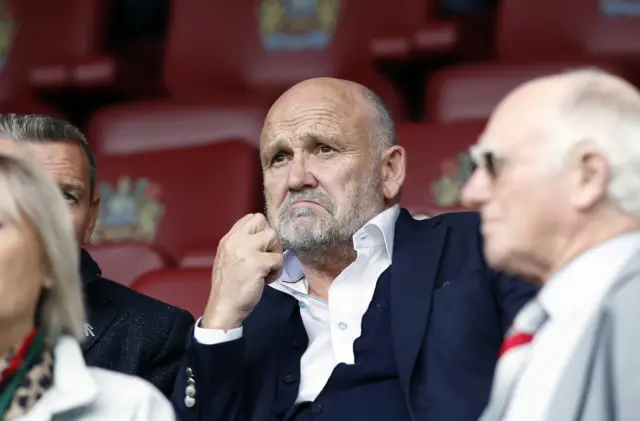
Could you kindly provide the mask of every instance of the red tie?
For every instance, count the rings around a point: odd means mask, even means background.
[[[533,334],[524,332],[513,332],[505,338],[501,346],[500,352],[499,356],[501,357],[509,351],[517,347],[528,344],[533,340]]]

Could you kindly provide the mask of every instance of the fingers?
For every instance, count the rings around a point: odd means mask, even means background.
[[[247,223],[247,221],[253,218],[256,214],[251,213],[244,216],[237,221],[236,222],[231,228],[228,233],[229,234],[230,234],[237,231],[243,226]]]
[[[238,229],[243,231],[249,234],[254,234],[262,231],[271,226],[264,215],[260,213],[256,213],[251,216],[244,221],[238,228]]]
[[[254,234],[249,237],[255,241],[257,246],[260,251],[267,252],[282,253],[282,248],[278,236],[275,230],[270,227]]]
[[[264,278],[271,277],[275,274],[277,274],[276,280],[279,275],[284,265],[284,257],[282,253],[278,253],[264,252],[266,253],[261,253],[257,256],[255,261],[258,266],[262,272],[261,273]]]

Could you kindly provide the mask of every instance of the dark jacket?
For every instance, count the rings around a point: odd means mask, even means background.
[[[421,221],[415,220],[403,210],[396,224],[392,264],[390,268],[390,338],[396,358],[398,374],[408,412],[414,421],[477,421],[488,401],[495,367],[503,336],[521,307],[538,292],[530,283],[490,270],[484,261],[478,215],[471,213],[447,214]],[[233,421],[259,421],[272,419],[277,388],[289,379],[277,379],[278,366],[286,356],[278,352],[282,343],[298,346],[286,337],[290,329],[290,315],[297,307],[296,299],[272,288],[266,288],[260,302],[243,324],[243,338],[216,345],[202,345],[191,339],[177,379],[172,401],[180,419],[184,421],[216,420]],[[361,396],[356,392],[342,394],[342,402],[334,403],[338,407],[351,408],[354,399],[375,399],[375,396]],[[193,405],[186,406],[185,391],[191,383],[197,390]]]
[[[122,285],[101,277],[101,269],[86,251],[82,249],[81,270],[84,286],[88,325],[85,330],[87,335],[82,347],[85,358],[88,365],[140,376],[151,382],[166,395],[170,395],[181,359],[184,353],[188,334],[195,321],[190,313],[136,292]]]

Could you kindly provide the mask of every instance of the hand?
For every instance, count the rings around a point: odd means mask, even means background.
[[[227,330],[239,327],[242,322],[253,310],[259,301],[265,285],[279,278],[283,265],[283,251],[276,232],[270,225],[263,214],[249,214],[239,220],[221,240],[218,247],[212,273],[212,285],[210,294],[201,323],[203,328]]]

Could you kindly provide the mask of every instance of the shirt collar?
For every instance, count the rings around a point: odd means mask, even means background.
[[[399,205],[395,205],[377,215],[369,221],[352,236],[355,250],[371,247],[384,246],[390,261],[392,260],[395,228],[395,224],[399,215],[400,211]],[[295,283],[304,277],[302,265],[292,252],[284,251],[284,263],[282,275],[277,281],[287,283]]]
[[[640,231],[633,231],[613,238],[581,254],[553,276],[539,293],[539,299],[551,319],[561,319],[569,317],[577,310],[582,307],[599,302],[611,287],[626,263],[640,247]]]

